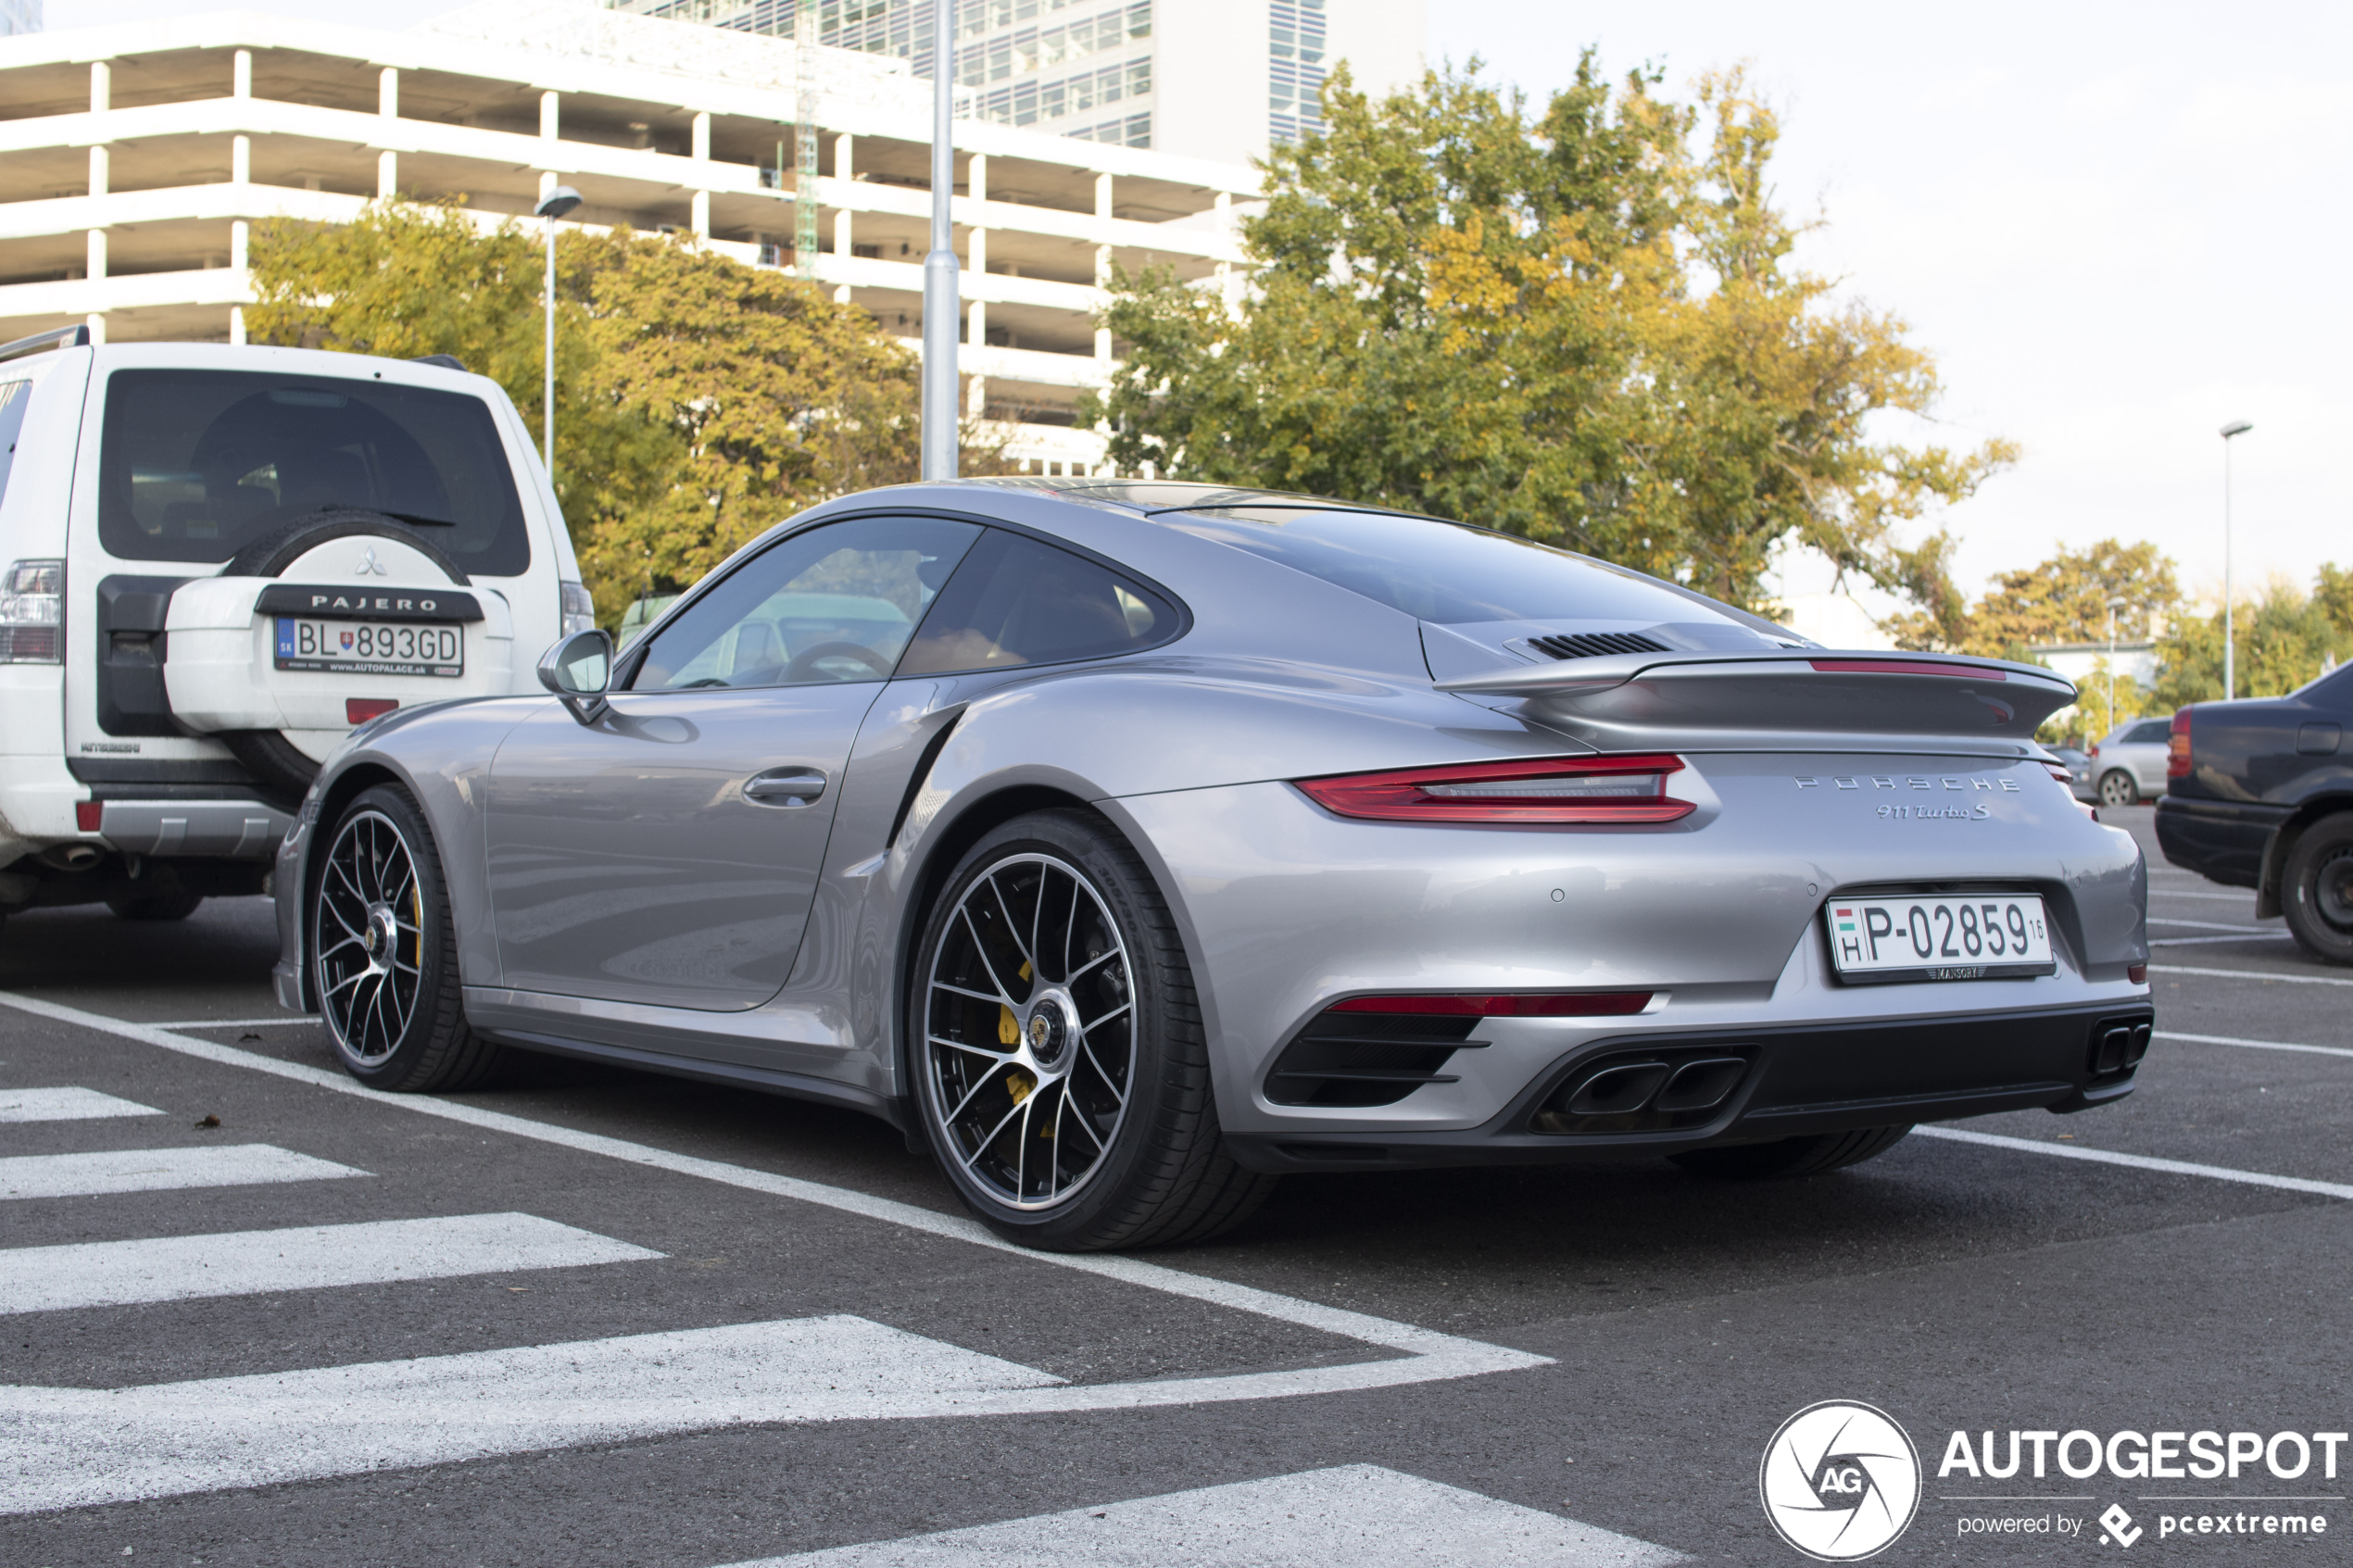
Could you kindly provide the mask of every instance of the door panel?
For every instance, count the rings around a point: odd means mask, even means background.
[[[852,739],[881,685],[858,684],[616,694],[606,716],[585,728],[555,705],[518,727],[501,746],[492,768],[485,823],[489,877],[503,973],[510,987],[708,1010],[753,1008],[781,990],[801,938]],[[825,786],[813,794],[804,780],[780,792],[775,780],[815,773]]]

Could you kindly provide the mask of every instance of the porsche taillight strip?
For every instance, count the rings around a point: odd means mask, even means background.
[[[1667,753],[1486,761],[1296,780],[1296,786],[1327,810],[1351,818],[1395,822],[1553,825],[1661,823],[1677,820],[1695,810],[1695,803],[1671,798],[1665,792],[1667,777],[1687,766],[1680,758]]]
[[[1813,671],[1825,673],[1864,673],[1925,675],[1976,681],[2005,682],[2007,678],[2006,672],[1979,666],[1953,665],[1919,660],[1840,659],[1817,659],[1809,661]]]
[[[1628,1016],[1642,1013],[1653,997],[1649,990],[1536,994],[1390,994],[1353,997],[1332,1004],[1326,1010],[1333,1012],[1496,1017]]]

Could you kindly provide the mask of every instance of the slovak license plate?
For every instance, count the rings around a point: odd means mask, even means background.
[[[1849,985],[2031,977],[2053,973],[2056,968],[2043,899],[2032,895],[1980,895],[1837,899],[1824,908],[1832,960],[1840,979]]]
[[[275,621],[274,666],[284,671],[329,671],[374,675],[459,677],[463,676],[463,628],[458,624],[389,623],[277,617]]]

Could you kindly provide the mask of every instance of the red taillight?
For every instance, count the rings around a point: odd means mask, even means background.
[[[1327,1010],[1340,1012],[1499,1017],[1625,1016],[1641,1013],[1650,1001],[1650,991],[1541,994],[1497,994],[1382,995],[1354,997],[1333,1004]]]
[[[2146,983],[2148,966],[2145,962],[2129,964],[2127,970],[2128,983],[2138,985]]]
[[[2100,755],[2100,744],[2095,742],[2090,746],[2088,756],[2095,760]]]
[[[2046,761],[2043,764],[2053,778],[2064,785],[2071,787],[2073,783],[2072,771],[2064,762],[2055,761]]]
[[[1296,781],[1298,788],[1336,815],[1381,821],[1508,824],[1656,823],[1677,820],[1696,809],[1693,803],[1667,797],[1666,776],[1686,766],[1678,756],[1628,755],[1469,763]]]
[[[103,801],[82,801],[75,803],[75,813],[78,831],[85,833],[97,833],[102,830],[103,817]]]
[[[2168,779],[2190,777],[2192,770],[2192,708],[2184,707],[2177,710],[2172,719],[2169,739]]]
[[[399,706],[397,699],[349,697],[346,703],[346,722],[355,727],[397,709]]]

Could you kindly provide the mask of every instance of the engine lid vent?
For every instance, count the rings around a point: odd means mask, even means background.
[[[1668,645],[1641,633],[1584,633],[1547,635],[1529,639],[1529,646],[1557,660],[1617,655],[1670,651]]]

